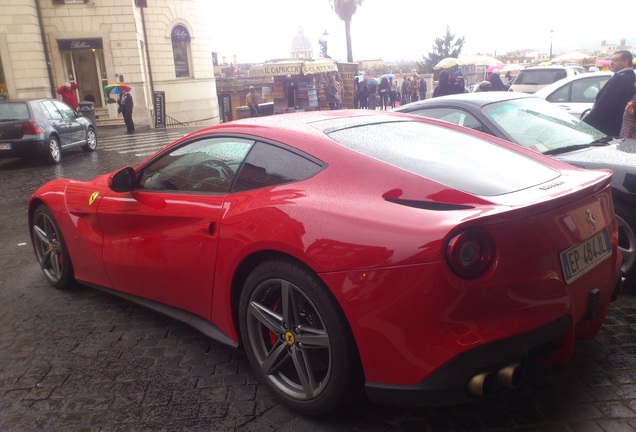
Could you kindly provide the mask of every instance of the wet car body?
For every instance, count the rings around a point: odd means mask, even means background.
[[[22,158],[37,159],[44,158],[51,163],[60,163],[62,156],[62,152],[74,148],[80,147],[86,151],[95,151],[97,144],[97,139],[95,127],[89,120],[83,117],[66,104],[56,99],[37,99],[31,100],[0,101],[0,158]]]
[[[76,281],[125,297],[188,323],[211,337],[234,347],[243,347],[259,378],[285,405],[310,416],[340,409],[364,386],[371,401],[386,403],[429,405],[466,402],[518,384],[525,363],[532,360],[557,363],[569,360],[576,339],[591,338],[599,331],[621,274],[609,172],[583,170],[498,139],[460,129],[444,122],[392,113],[335,111],[282,115],[231,122],[190,134],[138,165],[82,182],[61,178],[40,187],[29,200],[29,220],[35,252],[49,282],[60,289]],[[592,254],[586,268],[578,257],[586,250]]]

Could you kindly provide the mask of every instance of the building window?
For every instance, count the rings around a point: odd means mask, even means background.
[[[0,101],[8,100],[9,99],[8,94],[7,84],[5,76],[2,62],[2,58],[0,56]]]
[[[190,58],[190,35],[187,29],[182,25],[178,25],[173,28],[171,35],[172,44],[175,67],[175,73],[177,78],[182,77],[191,77]]]

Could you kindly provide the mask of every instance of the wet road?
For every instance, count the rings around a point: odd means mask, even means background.
[[[134,165],[162,146],[193,129],[170,129],[166,131],[142,131],[132,136],[122,135],[120,130],[101,131],[97,152],[86,154],[80,150],[63,154],[63,162],[56,166],[13,160],[0,161],[0,431],[346,431],[365,432],[388,431],[577,431],[604,432],[636,431],[636,296],[622,296],[612,306],[606,324],[597,339],[577,344],[574,358],[569,364],[556,367],[530,366],[521,387],[499,396],[471,404],[439,408],[404,408],[374,405],[364,401],[338,415],[316,419],[301,417],[277,404],[257,382],[243,354],[213,342],[191,328],[136,305],[89,288],[66,291],[49,288],[32,254],[26,218],[26,206],[29,195],[38,185],[60,176],[85,180],[125,165]]]

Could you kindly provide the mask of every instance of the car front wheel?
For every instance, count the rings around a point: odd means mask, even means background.
[[[49,209],[44,205],[40,205],[33,214],[31,230],[33,243],[36,256],[46,278],[50,284],[56,288],[62,288],[69,287],[73,284],[74,278],[72,264],[65,243],[58,225]]]
[[[81,147],[85,151],[92,151],[96,150],[97,144],[97,139],[95,131],[93,129],[89,129],[87,132],[86,137],[86,144]]]
[[[324,283],[311,271],[298,264],[282,260],[277,260],[264,263],[256,267],[247,278],[240,299],[240,325],[242,342],[250,362],[260,380],[287,406],[305,415],[322,415],[336,410],[358,395],[361,388],[361,373],[356,346],[349,326],[337,302]]]
[[[48,139],[47,150],[47,158],[49,162],[55,164],[61,162],[61,149],[59,141],[57,138],[52,136]]]

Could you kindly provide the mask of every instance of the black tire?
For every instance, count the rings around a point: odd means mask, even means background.
[[[56,137],[52,136],[48,138],[47,147],[47,162],[54,164],[60,163],[61,159],[61,147],[59,141]]]
[[[83,150],[87,152],[91,151],[95,151],[97,146],[97,138],[94,130],[95,129],[89,128],[86,135],[86,140],[87,144],[82,146],[82,150]]]
[[[623,256],[622,270],[625,277],[624,291],[630,293],[636,293],[636,215],[634,210],[629,210],[628,207],[616,202],[615,207],[615,211],[618,224],[619,234],[619,239],[618,246]]]
[[[40,205],[36,209],[33,215],[30,229],[36,257],[48,282],[54,287],[60,289],[73,287],[75,284],[73,268],[62,233],[49,208],[44,205]]]
[[[268,387],[284,405],[305,415],[323,415],[344,407],[361,393],[362,387],[361,368],[355,342],[348,324],[337,302],[324,283],[310,270],[298,264],[281,259],[263,263],[255,268],[248,277],[241,293],[239,314],[242,341],[251,364],[261,382]]]

